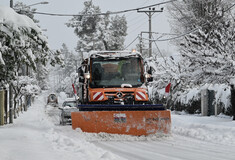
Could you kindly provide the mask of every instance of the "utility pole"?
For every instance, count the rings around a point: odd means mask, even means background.
[[[162,10],[155,10],[155,8],[149,8],[149,10],[137,10],[137,12],[143,13],[147,14],[147,15],[149,18],[149,57],[153,56],[152,55],[152,39],[151,41],[152,37],[152,33],[151,20],[153,14],[157,12],[163,12],[163,8],[160,9]]]
[[[140,34],[140,53],[143,54],[142,51],[143,53],[143,33],[148,33],[148,34],[150,33],[146,31],[142,31]]]
[[[141,31],[140,38],[140,47],[139,45],[140,49],[140,53],[142,54],[143,41],[142,37],[142,33]]]

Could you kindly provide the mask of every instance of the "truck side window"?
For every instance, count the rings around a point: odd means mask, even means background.
[[[78,71],[78,76],[84,76],[84,73],[81,66],[80,68],[79,66]]]
[[[95,63],[97,64],[93,64],[92,69],[93,73],[92,71],[93,80],[101,80],[102,75],[103,71],[103,70],[100,63]]]

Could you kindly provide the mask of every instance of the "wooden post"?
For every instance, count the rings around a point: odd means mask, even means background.
[[[204,90],[202,90],[201,93],[201,112],[202,116],[208,116],[208,90],[206,89]]]
[[[9,90],[5,89],[5,94],[4,92],[5,96],[5,99],[4,97],[5,101],[4,103],[6,104],[4,105],[5,111],[5,124],[9,123],[8,122],[8,91]]]
[[[12,84],[10,84],[9,87],[9,123],[13,123],[13,95],[12,88]]]
[[[4,96],[4,90],[0,90],[0,125],[4,125],[4,101],[5,103]]]
[[[231,93],[231,102],[232,112],[233,120],[235,120],[235,88],[233,84],[232,84],[230,89]]]

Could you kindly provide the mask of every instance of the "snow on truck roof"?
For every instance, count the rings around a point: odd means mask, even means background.
[[[101,57],[106,58],[110,58],[108,57],[112,58],[125,57],[141,57],[141,54],[139,52],[133,51],[91,51],[89,57],[92,58]]]

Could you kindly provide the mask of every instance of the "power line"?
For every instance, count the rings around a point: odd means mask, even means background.
[[[136,27],[129,32],[129,34],[134,32],[138,29],[144,25],[142,24],[145,24],[149,21],[145,19],[146,21],[141,22],[143,23],[139,23],[140,21],[137,22],[140,24],[136,26],[138,27]],[[154,18],[158,16],[160,15],[158,14],[159,15],[155,15],[157,14],[153,15],[153,19]],[[128,28],[131,28],[131,25],[129,25]],[[136,22],[136,24],[137,24],[137,23]]]
[[[140,7],[145,5],[149,0],[145,0],[145,2],[138,6]],[[132,16],[133,12],[131,13],[127,15],[126,16],[127,19],[131,14]],[[136,19],[137,18],[133,18],[133,19],[128,22],[130,22]]]
[[[164,60],[165,61],[166,61],[164,57],[163,56],[163,55],[158,46],[155,40],[154,43],[158,51]]]
[[[154,41],[169,41],[175,39],[179,39],[177,38],[183,37],[191,33],[195,32],[200,28],[196,28],[194,29],[189,31],[182,34],[180,34],[177,36],[170,38],[163,39],[151,40]]]
[[[153,42],[158,41],[168,41],[182,37],[183,37],[189,34],[197,31],[198,30],[200,29],[198,28],[194,28],[196,29],[193,29],[187,32],[180,34],[177,36],[171,38],[161,39],[156,39],[158,40],[154,39],[150,39],[144,38],[142,39],[148,40],[155,41]],[[210,22],[217,18],[218,18],[220,17],[216,16],[214,17],[207,22],[205,22],[205,23],[200,26],[203,26],[205,25],[208,24],[208,22]],[[233,5],[232,5],[225,10],[223,10],[223,12],[227,12],[232,9],[235,5],[234,3]]]
[[[124,50],[125,50],[136,41],[139,37],[138,35],[132,42],[128,45],[127,46]]]
[[[109,12],[103,13],[87,14],[66,14],[50,13],[43,12],[29,11],[23,10],[23,11],[35,14],[38,14],[52,16],[93,16],[98,15],[96,16],[101,15],[108,15],[119,14],[133,11],[137,11],[142,9],[149,8],[160,5],[173,2],[178,0],[171,0],[169,1],[163,2],[150,5],[142,7],[131,9],[124,10],[120,11]]]

